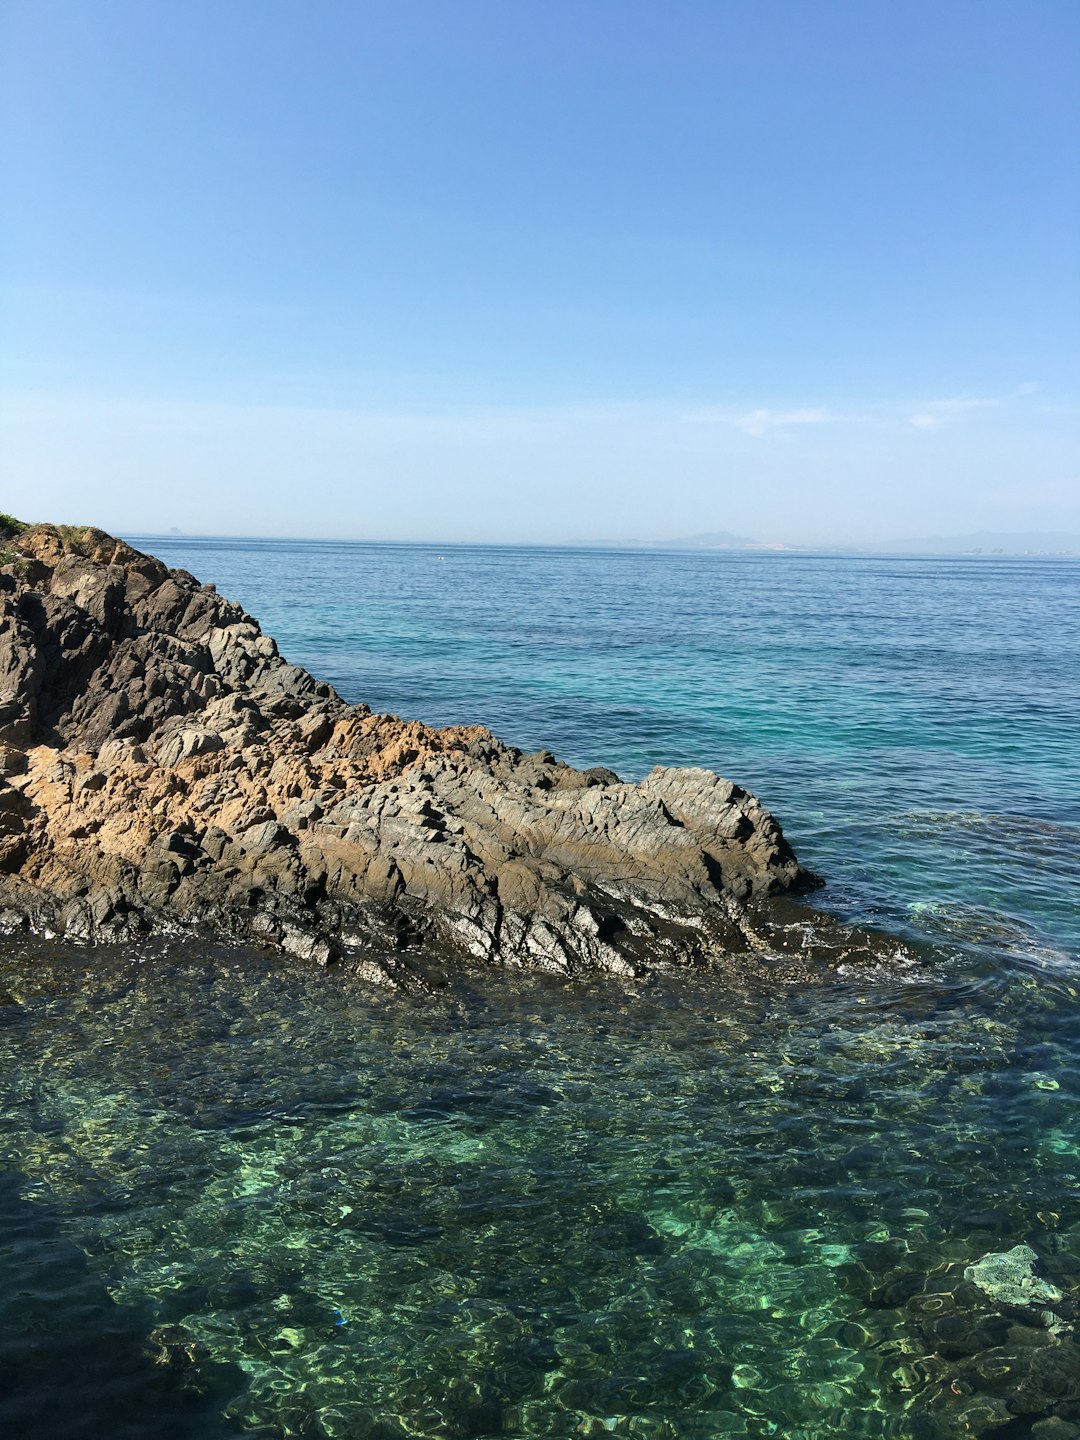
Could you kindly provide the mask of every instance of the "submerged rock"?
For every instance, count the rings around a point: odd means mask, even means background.
[[[990,1253],[964,1270],[965,1279],[975,1285],[996,1303],[1009,1306],[1030,1307],[1051,1304],[1063,1298],[1062,1292],[1054,1285],[1035,1275],[1036,1252],[1027,1244],[1020,1244],[1007,1251]]]
[[[708,964],[785,979],[898,953],[898,941],[842,924],[782,897],[810,889],[816,878],[800,866],[773,816],[747,791],[703,769],[656,769],[639,784],[624,783],[609,769],[575,770],[545,752],[526,756],[479,726],[437,729],[346,703],[331,687],[285,661],[251,616],[192,577],[95,529],[40,525],[6,536],[0,569],[0,922],[88,942],[128,939],[158,929],[201,929],[270,944],[315,962],[345,958],[370,979],[394,983],[439,979],[439,957],[525,965],[562,972],[590,966],[630,976],[669,964]]]

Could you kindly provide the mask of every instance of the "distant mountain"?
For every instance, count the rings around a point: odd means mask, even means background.
[[[1056,532],[974,532],[966,534],[897,539],[892,541],[794,543],[755,540],[729,532],[720,531],[669,540],[632,542],[639,548],[666,550],[720,550],[912,555],[941,555],[1080,556],[1080,535]]]
[[[710,532],[689,537],[671,540],[644,542],[647,548],[688,550],[697,549],[742,549],[755,546],[755,542],[729,532]]]
[[[950,555],[973,554],[1036,555],[1055,556],[1080,555],[1080,535],[1056,532],[974,532],[965,535],[923,537],[861,547],[876,552],[908,554],[945,554]]]

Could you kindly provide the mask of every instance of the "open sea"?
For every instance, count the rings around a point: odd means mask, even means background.
[[[4,1440],[281,1440],[533,1440],[897,1437],[1069,1440],[1080,1421],[1080,562],[994,558],[932,559],[172,539],[135,541],[240,601],[295,660],[356,701],[437,724],[482,721],[508,742],[638,779],[655,764],[705,765],[754,790],[779,817],[801,860],[829,880],[817,903],[913,940],[920,964],[770,992],[695,975],[577,981],[474,971],[440,994],[401,996],[259,952],[170,940],[98,952],[18,936],[0,940],[0,1432]],[[964,1271],[1028,1245],[1040,1295],[987,1294]]]

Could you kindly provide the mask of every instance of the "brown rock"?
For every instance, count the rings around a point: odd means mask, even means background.
[[[566,971],[591,967],[629,975],[672,964],[698,964],[790,980],[897,953],[897,941],[845,926],[782,897],[810,888],[815,879],[799,865],[775,820],[751,794],[705,770],[656,769],[637,786],[607,770],[574,771],[547,752],[525,757],[478,726],[435,729],[347,704],[329,687],[285,660],[250,615],[194,579],[94,529],[37,526],[7,542],[19,557],[0,577],[0,912],[83,941],[123,939],[158,927],[188,926],[267,943],[321,963],[342,956],[366,977],[411,984],[437,955]]]

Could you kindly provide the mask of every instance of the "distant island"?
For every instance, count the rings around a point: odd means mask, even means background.
[[[899,539],[892,542],[879,541],[809,544],[757,540],[722,531],[662,541],[638,542],[642,548],[672,550],[782,551],[816,553],[967,556],[980,555],[1048,557],[1057,558],[1080,557],[1080,535],[1048,532],[1021,532],[1017,533],[975,532],[966,534]]]

